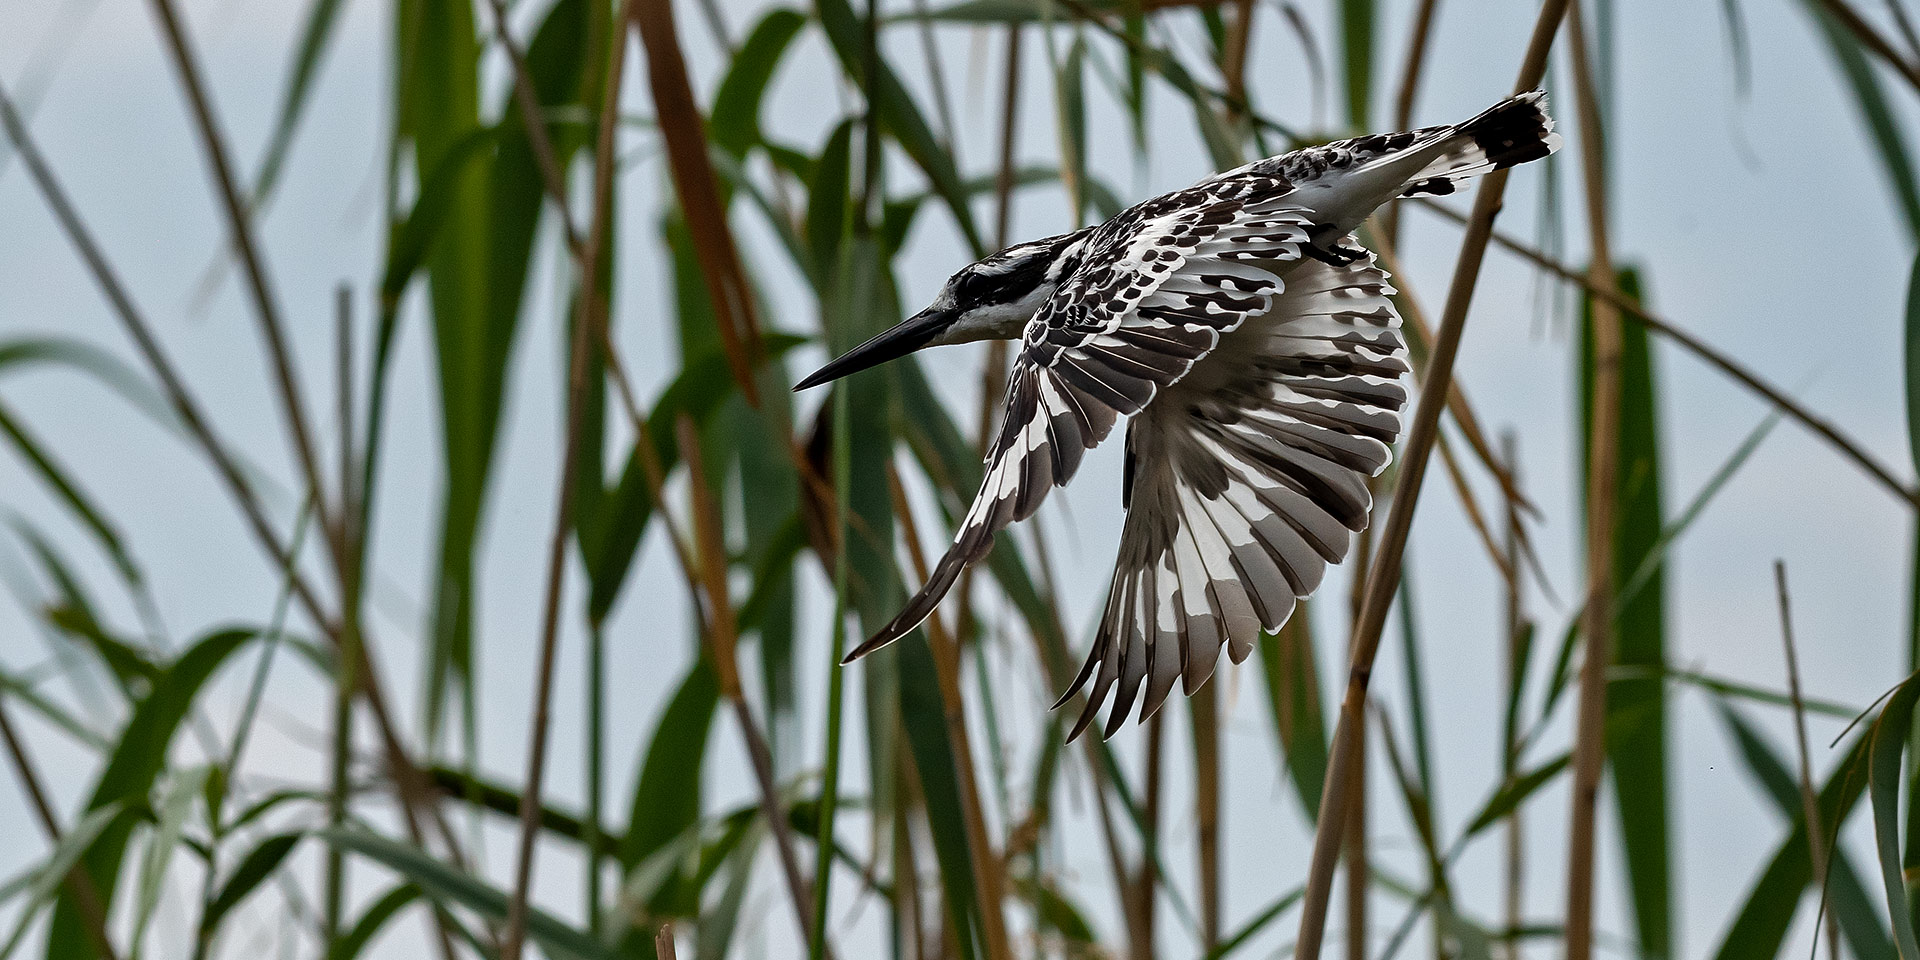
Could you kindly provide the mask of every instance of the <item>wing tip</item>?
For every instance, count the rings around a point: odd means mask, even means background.
[[[839,661],[839,666],[846,666],[900,639],[919,627],[928,619],[956,582],[961,571],[969,565],[969,560],[961,555],[957,546],[940,560],[926,582],[917,593],[912,596],[893,619]]]

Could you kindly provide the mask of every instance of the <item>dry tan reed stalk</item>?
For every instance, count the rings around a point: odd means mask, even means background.
[[[1420,84],[1424,77],[1424,67],[1433,23],[1439,0],[1420,0],[1415,13],[1408,43],[1407,60],[1401,72],[1401,83],[1396,93],[1394,119],[1395,130],[1406,130],[1412,128],[1412,115]]]
[[[1247,58],[1255,7],[1253,0],[1233,0],[1234,17],[1229,22],[1225,41],[1222,47],[1221,70],[1226,82],[1226,90],[1229,102],[1244,105],[1245,99]],[[1238,126],[1244,119],[1241,109],[1229,105],[1227,112],[1230,126]]]
[[[1520,491],[1494,451],[1461,384],[1456,381],[1447,395],[1447,411],[1477,457],[1499,484],[1504,498],[1517,503],[1524,512],[1538,515],[1538,510]],[[1390,275],[1397,290],[1396,303],[1410,332],[1422,346],[1432,344],[1435,338],[1434,331],[1397,255],[1397,247],[1385,237],[1385,225],[1375,232],[1375,252],[1380,264]]]
[[[341,529],[329,521],[330,511],[298,376],[285,336],[285,325],[254,236],[249,207],[231,167],[228,149],[203,79],[198,58],[170,0],[150,0],[153,11],[162,28],[167,48],[183,89],[225,213],[235,253],[240,258],[256,317],[267,348],[282,409],[302,475],[312,493],[312,510],[337,560],[344,554]]]
[[[1525,870],[1523,814],[1517,804],[1505,819],[1503,897],[1505,927],[1510,931],[1520,928],[1524,906]],[[1518,578],[1508,581],[1503,604],[1503,622],[1505,637],[1505,663],[1508,686],[1506,693],[1509,699],[1518,696],[1520,678],[1514,673],[1519,662],[1524,629],[1523,584]],[[1515,502],[1508,500],[1505,512],[1505,546],[1509,562],[1517,566],[1520,551],[1521,521]],[[1503,732],[1502,763],[1503,782],[1511,783],[1518,773],[1519,745],[1516,741],[1517,730]],[[1502,459],[1510,475],[1518,484],[1520,467],[1516,436],[1510,430],[1502,438]],[[1509,940],[1506,946],[1506,960],[1522,960],[1519,940]]]
[[[538,163],[549,199],[554,202],[582,278],[582,302],[602,318],[592,330],[630,425],[635,432],[636,451],[656,514],[665,528],[703,636],[711,629],[703,609],[702,575],[665,497],[666,474],[658,458],[650,427],[641,411],[605,318],[607,307],[598,291],[599,256],[605,248],[605,231],[609,229],[614,164],[597,161],[594,168],[592,236],[582,239],[566,205],[564,187],[545,124],[523,124],[536,156],[549,158]],[[633,23],[633,0],[624,0],[615,19],[615,35],[609,48],[606,99],[611,102],[623,72],[627,34]],[[742,734],[757,765],[767,755],[765,739],[749,712],[740,711]],[[612,157],[617,110],[605,110],[601,116],[596,139],[595,157]],[[792,844],[771,789],[763,790],[763,798],[774,797],[768,815],[784,858],[792,858]],[[525,114],[534,94],[523,57],[511,56],[516,91]],[[788,444],[803,477],[820,486],[825,483],[807,468],[804,456]],[[516,50],[499,19],[501,39],[511,52]],[[812,917],[808,902],[796,899],[795,910]]]
[[[629,425],[635,432],[635,452],[657,516],[668,531],[669,542],[689,590],[696,616],[700,616],[699,578],[690,550],[665,498],[666,471],[659,460],[649,424],[641,410],[619,351],[611,336],[610,323],[597,324],[598,347]],[[604,237],[583,237],[567,204],[565,184],[546,125],[526,123],[523,127],[540,172],[543,188],[554,207],[568,248],[583,279],[598,272]],[[496,37],[509,56],[516,100],[524,116],[538,115],[537,99],[522,50],[506,28],[503,5],[495,0]],[[631,0],[624,0],[615,17],[613,46],[609,47],[609,80],[615,80],[624,72],[625,42],[631,18]],[[595,166],[591,200],[595,210],[610,208],[614,168]],[[604,115],[597,127],[595,155],[611,154],[615,121]],[[597,281],[583,298],[599,298]],[[598,308],[604,314],[609,305],[602,303]]]
[[[1393,130],[1408,130],[1412,128],[1412,115],[1420,84],[1424,77],[1424,68],[1438,0],[1420,0],[1415,12],[1409,37],[1406,61],[1400,73],[1401,81],[1396,91]],[[1388,203],[1379,215],[1381,225],[1380,234],[1388,246],[1396,247],[1399,241],[1400,203],[1396,200]]]
[[[671,0],[640,0],[632,5],[632,17],[647,55],[648,73],[659,129],[666,146],[669,170],[707,290],[728,361],[741,392],[751,406],[759,406],[752,372],[761,354],[754,294],[744,275],[710,160],[703,117],[693,94],[677,36]]]
[[[250,206],[242,195],[194,49],[170,0],[151,0],[213,176],[269,356],[282,410],[302,475],[312,493],[311,508],[326,538],[342,596],[357,592],[345,518],[346,490],[342,489],[341,516],[331,518],[297,369],[286,341],[283,322],[252,227]],[[413,808],[425,809],[427,818],[438,826],[441,839],[455,864],[465,863],[460,844],[433,808],[424,788],[426,781],[403,749],[366,651],[366,635],[359,622],[345,623],[346,605],[328,634],[347,656],[359,661],[357,671],[366,689],[416,843],[420,838]],[[452,943],[443,928],[438,931],[442,952],[451,959]],[[324,631],[328,626],[309,592],[307,600]],[[286,564],[291,570],[295,558],[287,557]]]
[[[1341,855],[1345,866],[1343,895],[1345,908],[1347,960],[1368,960],[1369,893],[1371,882],[1370,832],[1368,827],[1369,788],[1366,774],[1368,743],[1364,727],[1356,746],[1357,754],[1353,767]],[[1354,570],[1367,570],[1370,564],[1377,532],[1370,528],[1355,535]],[[1352,579],[1348,600],[1350,620],[1357,622],[1365,603],[1365,578],[1357,576]],[[1377,504],[1382,493],[1382,476],[1368,477],[1369,490]],[[1291,620],[1283,628],[1283,635],[1296,628]],[[1303,609],[1295,612],[1295,619],[1307,615]]]
[[[1015,157],[1021,73],[1021,25],[1015,24],[1007,28],[1006,78],[1004,84],[995,193],[996,224],[995,237],[996,248],[1003,249],[1009,245],[1012,219],[1012,194],[1015,184]],[[993,339],[988,342],[982,369],[977,425],[976,446],[984,457],[990,442],[994,419],[994,406],[1005,391],[1009,353],[1008,341]],[[962,574],[956,590],[955,606],[960,610],[956,634],[963,637],[971,634],[972,596],[975,571],[970,565]]]
[[[1015,24],[1008,27],[1007,72],[1003,93],[996,193],[996,242],[1003,248],[1010,243],[1019,96],[1021,73],[1021,25]],[[1100,813],[1103,841],[1119,887],[1120,908],[1123,916],[1134,917],[1126,878],[1129,874],[1120,853],[1117,835],[1105,806],[1110,788],[1102,770],[1097,745],[1088,740],[1085,747]],[[983,452],[987,447],[994,418],[994,404],[1004,391],[1008,352],[1007,341],[990,340],[982,375],[977,444]],[[959,608],[960,626],[955,636],[966,636],[972,605],[970,601],[974,570],[970,568],[962,574],[954,605]],[[1050,685],[1059,686],[1065,678],[1055,675],[1053,653],[1039,629],[1031,632],[1037,655]],[[1057,592],[1049,588],[1046,595],[1054,636],[1066,636],[1057,607]],[[1036,537],[1042,576],[1051,585],[1053,574],[1043,538]],[[1150,857],[1141,869],[1148,878],[1147,904],[1152,904],[1153,863]],[[1128,920],[1136,944],[1144,937],[1150,948],[1152,924],[1147,920],[1144,935]]]
[[[331,517],[302,391],[280,313],[253,230],[250,204],[243,196],[194,50],[170,0],[151,0],[213,176],[267,349],[281,406],[300,469],[311,493],[310,504],[328,545],[343,606],[330,636],[342,653],[348,677],[357,676],[365,688],[402,801],[403,817],[416,844],[422,840],[416,809],[434,824],[452,862],[464,867],[462,848],[427,794],[426,780],[403,748],[367,652],[366,633],[358,618],[358,607],[346,599],[358,595],[357,564],[349,553],[348,488],[343,485],[338,517]],[[437,913],[434,932],[443,958],[452,960],[454,952],[450,934]],[[292,569],[296,558],[287,557],[288,569]],[[325,630],[325,618],[313,611]]]
[[[1157,886],[1153,864],[1158,860],[1164,774],[1165,712],[1156,712],[1146,724],[1146,751],[1142,805],[1143,828],[1142,843],[1143,851],[1138,868],[1130,874],[1120,878],[1132,895],[1132,907],[1127,916],[1133,956],[1144,960],[1154,955],[1156,894]]]
[[[1220,943],[1222,920],[1221,881],[1221,775],[1220,708],[1216,684],[1205,684],[1188,697],[1194,768],[1197,885],[1199,896],[1201,947],[1208,952]],[[1219,66],[1226,84],[1220,117],[1225,128],[1234,132],[1236,146],[1244,140],[1250,112],[1246,100],[1246,68],[1256,5],[1250,0],[1236,0],[1221,49]]]
[[[690,417],[683,413],[676,422],[677,435],[689,473],[688,479],[692,494],[695,550],[708,607],[706,636],[722,697],[729,702],[743,736],[759,791],[763,818],[773,836],[780,865],[794,907],[803,942],[814,943],[814,911],[810,885],[802,875],[792,839],[787,813],[779,798],[767,741],[750,709],[740,683],[735,650],[737,642],[734,614],[727,589],[727,557],[719,515],[704,468],[698,433]],[[834,955],[828,942],[826,956]]]
[[[1595,298],[1591,311],[1592,392],[1586,504],[1586,601],[1582,618],[1583,647],[1573,752],[1566,887],[1565,942],[1567,960],[1589,960],[1592,949],[1598,792],[1605,764],[1607,671],[1612,659],[1612,577],[1617,492],[1622,334],[1620,313],[1611,303]],[[1589,56],[1581,0],[1569,0],[1567,17],[1590,248],[1589,283],[1594,289],[1617,292],[1608,229],[1609,209],[1603,160],[1604,132]]]
[[[567,420],[554,528],[547,555],[547,576],[526,775],[522,787],[516,865],[501,953],[502,960],[519,960],[524,941],[538,829],[550,706],[552,672],[558,640],[558,621],[564,583],[566,546],[571,533],[574,486],[591,354],[605,339],[607,303],[598,294],[599,255],[611,226],[614,126],[624,68],[627,30],[632,17],[632,0],[624,0],[608,46],[608,66],[594,151],[594,203],[587,244],[574,248],[579,257],[581,306],[569,347]],[[536,102],[531,113],[526,105],[535,100],[523,58],[513,60],[516,90],[522,97],[523,127],[532,143],[546,142],[547,136]],[[533,152],[546,155],[542,179],[552,190],[559,172],[549,144]],[[505,20],[497,17],[499,33],[507,34]],[[558,207],[566,220],[564,202]]]
[[[560,609],[564,589],[567,545],[570,540],[582,418],[587,389],[589,355],[598,345],[590,330],[595,320],[590,307],[575,324],[569,350],[567,422],[557,494],[553,532],[548,546],[541,632],[538,650],[526,777],[521,791],[520,828],[514,880],[501,952],[502,960],[519,960],[523,947],[537,837],[550,716],[552,676],[557,653]]]
[[[1444,433],[1437,438],[1436,447],[1447,475],[1466,516],[1490,561],[1503,580],[1512,584],[1519,575],[1518,570],[1496,543],[1493,534]]]
[[[958,782],[962,816],[980,909],[981,924],[989,960],[1012,960],[1013,955],[1005,924],[1004,862],[995,851],[986,823],[976,775],[971,738],[965,721],[959,644],[938,616],[931,616],[925,624],[931,644],[948,736],[953,745],[955,774]],[[902,526],[902,534],[915,575],[924,581],[930,575],[916,524],[896,467],[889,461],[887,474],[893,509]]]
[[[571,219],[557,163],[542,161],[539,165],[546,192],[555,205],[581,273],[584,304],[603,318],[592,331],[635,436],[636,450],[656,513],[664,524],[704,637],[723,625],[711,623],[702,610],[703,591],[710,599],[706,606],[733,615],[723,596],[716,604],[703,586],[705,578],[679,530],[665,497],[665,477],[645,415],[641,413],[628,375],[604,318],[607,307],[597,290],[598,257],[605,248],[604,231],[610,228],[605,212],[610,210],[614,164],[595,161],[594,216],[590,237],[582,240]],[[789,829],[773,783],[770,753],[764,736],[742,696],[730,699],[761,789],[762,812],[769,821],[803,933],[811,939],[813,907],[807,885],[801,879]],[[623,71],[627,33],[636,20],[635,0],[624,0],[616,17],[604,102],[612,103]],[[803,451],[789,441],[787,449],[803,482],[825,499],[832,499],[831,487],[812,468]],[[612,157],[617,109],[606,109],[601,114],[596,141],[596,158]],[[542,123],[523,124],[536,156],[554,157],[549,135]],[[533,101],[531,81],[522,57],[509,57],[522,105]],[[514,49],[503,22],[497,19],[503,43]],[[792,425],[782,422],[779,430],[790,437]],[[871,537],[871,531],[857,522],[856,526]],[[733,692],[739,693],[736,668]],[[830,942],[824,952],[834,954]]]
[[[1398,585],[1405,545],[1448,391],[1467,312],[1510,171],[1502,169],[1487,174],[1478,189],[1412,425],[1402,455],[1393,501],[1367,581],[1365,601],[1350,644],[1351,668],[1335,731],[1303,904],[1295,955],[1301,960],[1317,960],[1324,935],[1326,911],[1346,813],[1346,796],[1364,715],[1365,696],[1389,605]],[[1534,89],[1544,74],[1548,53],[1567,0],[1546,0],[1537,18],[1516,86],[1516,93]]]
[[[1343,813],[1344,827],[1346,953],[1349,960],[1368,960],[1369,894],[1371,879],[1370,835],[1368,827],[1367,741],[1364,732],[1356,744],[1356,757],[1350,773],[1350,802]]]
[[[1210,682],[1188,697],[1194,745],[1196,845],[1202,947],[1209,951],[1219,944],[1221,933],[1221,774],[1218,687]]]

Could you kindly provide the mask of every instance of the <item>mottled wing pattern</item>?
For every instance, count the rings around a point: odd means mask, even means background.
[[[1416,144],[1452,131],[1452,126],[1440,125],[1393,133],[1375,134],[1301,148],[1282,155],[1255,160],[1238,168],[1216,175],[1215,179],[1222,180],[1252,175],[1268,175],[1282,177],[1296,184],[1309,182],[1326,175],[1400,152]]]
[[[1095,230],[1072,255],[1078,263],[1027,327],[1010,376],[1002,421],[989,450],[985,478],[946,555],[896,618],[853,653],[850,660],[904,635],[925,620],[965,567],[987,555],[996,532],[1034,512],[1052,487],[1068,482],[1086,451],[1105,438],[1119,418],[1141,412],[1159,391],[1180,380],[1226,334],[1265,310],[1284,287],[1276,272],[1300,260],[1312,224],[1308,213],[1284,203],[1291,184],[1275,176],[1251,175],[1231,181],[1213,181],[1136,205]]]
[[[1432,126],[1402,132],[1375,134],[1304,148],[1276,157],[1262,159],[1217,176],[1221,179],[1250,175],[1274,175],[1298,185],[1305,184],[1411,150],[1435,148],[1422,170],[1409,171],[1401,196],[1455,194],[1467,182],[1490,171],[1545,157],[1558,149],[1562,140],[1553,130],[1554,123],[1545,110],[1545,93],[1534,91],[1504,100],[1464,123]]]
[[[1073,731],[1075,737],[1091,724],[1111,694],[1115,697],[1103,733],[1113,735],[1129,714],[1144,683],[1143,718],[1158,710],[1179,678],[1189,694],[1211,676],[1223,645],[1235,663],[1248,656],[1262,631],[1279,629],[1297,602],[1318,587],[1327,566],[1344,558],[1352,532],[1365,529],[1371,504],[1366,479],[1386,468],[1407,396],[1398,378],[1408,369],[1387,275],[1368,258],[1349,264],[1306,263],[1287,274],[1286,290],[1273,298],[1270,311],[1229,334],[1206,363],[1168,390],[1128,427],[1127,518],[1105,613],[1087,662],[1061,702],[1091,683],[1088,702]]]

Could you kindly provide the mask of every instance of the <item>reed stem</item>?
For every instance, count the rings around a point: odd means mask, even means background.
[[[1586,602],[1582,619],[1583,644],[1574,748],[1567,864],[1566,951],[1567,960],[1588,960],[1592,953],[1598,791],[1606,760],[1607,670],[1612,661],[1613,585],[1621,391],[1620,372],[1622,333],[1619,312],[1610,302],[1595,298],[1591,312],[1592,376],[1591,418],[1586,501]],[[1567,17],[1590,248],[1589,283],[1596,290],[1616,291],[1609,237],[1603,128],[1580,0],[1569,0]]]
[[[1478,189],[1412,425],[1403,452],[1387,522],[1380,535],[1376,555],[1367,576],[1366,594],[1350,648],[1351,665],[1333,740],[1303,905],[1295,955],[1301,960],[1317,960],[1324,935],[1327,906],[1347,810],[1347,797],[1364,717],[1366,693],[1389,606],[1397,587],[1407,538],[1448,391],[1468,309],[1510,173],[1505,168],[1486,175]],[[1548,52],[1566,7],[1566,0],[1546,0],[1540,11],[1519,74],[1516,93],[1534,89],[1544,74]]]

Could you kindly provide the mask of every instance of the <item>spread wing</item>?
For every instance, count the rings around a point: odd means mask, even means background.
[[[989,450],[984,480],[948,551],[897,617],[845,658],[850,661],[905,635],[925,620],[968,565],[986,556],[998,531],[1033,514],[1052,487],[1068,482],[1086,452],[1106,437],[1120,417],[1138,413],[1249,317],[1264,313],[1283,287],[1279,274],[1300,260],[1311,239],[1311,213],[1283,202],[1290,185],[1278,177],[1246,177],[1230,183],[1211,183],[1144,202],[1098,228],[1075,254],[1079,263],[1027,325],[1009,380],[1002,420]]]
[[[1287,275],[1287,287],[1263,317],[1229,335],[1216,355],[1131,423],[1128,432],[1127,517],[1105,614],[1085,665],[1061,703],[1092,681],[1088,703],[1071,734],[1078,737],[1112,694],[1117,694],[1103,733],[1116,733],[1145,683],[1142,718],[1159,709],[1178,678],[1189,694],[1211,676],[1223,644],[1236,664],[1250,653],[1261,632],[1280,629],[1296,602],[1316,589],[1328,565],[1344,558],[1352,532],[1365,529],[1371,502],[1366,480],[1386,468],[1407,394],[1398,379],[1408,368],[1387,276],[1368,259],[1345,265],[1306,263]]]

